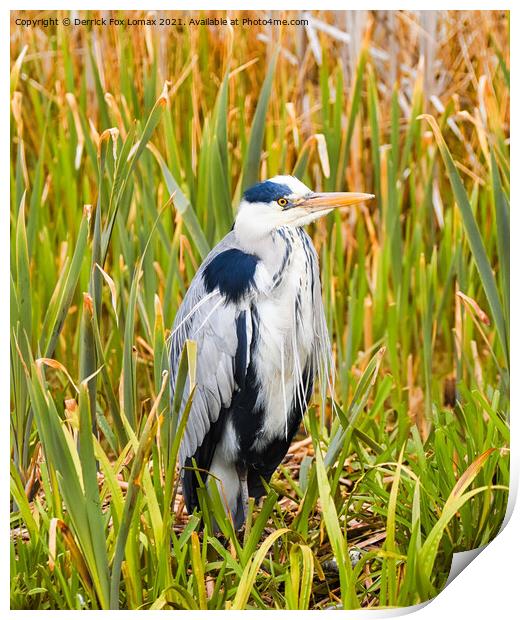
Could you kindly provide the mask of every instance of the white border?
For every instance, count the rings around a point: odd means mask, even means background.
[[[520,422],[518,417],[517,360],[518,328],[513,317],[511,328],[511,407],[512,415],[511,490],[507,516],[501,534],[467,565],[468,554],[457,554],[456,561],[468,566],[433,601],[418,608],[339,612],[343,616],[372,618],[401,617],[412,613],[422,620],[467,616],[473,620],[488,619],[491,613],[500,618],[509,618],[517,609],[519,545],[520,535],[520,509],[514,506],[518,488],[520,461],[518,450]],[[476,1],[440,2],[436,2],[434,6],[421,1],[371,2],[362,7],[355,3],[321,0],[319,4],[322,10],[377,9],[441,10],[445,9],[478,10],[511,9],[511,1],[501,3],[497,6],[490,2]],[[9,98],[9,68],[10,10],[45,10],[41,4],[34,2],[23,2],[16,7],[11,1],[8,7],[0,12],[0,36],[5,48],[2,59],[2,99],[5,111],[0,121],[0,142],[5,148],[3,162],[6,167],[10,157],[8,104]],[[7,459],[10,454],[9,441],[9,326],[8,305],[6,301],[0,307],[0,353],[2,357],[2,371],[0,375],[0,393],[3,398],[0,439],[7,469]],[[270,10],[282,8],[279,2],[249,2],[245,7],[240,3],[221,0],[218,4],[206,1],[178,1],[174,3],[155,0],[154,9],[220,9]],[[5,198],[0,214],[0,265],[2,289],[6,299],[9,294],[9,204]],[[9,560],[7,549],[0,568],[2,607],[11,616],[33,615],[33,611],[9,611]],[[106,2],[83,2],[55,0],[51,3],[56,10],[107,9]],[[8,472],[0,478],[2,505],[2,530],[7,541],[9,522],[7,508],[9,500]],[[516,317],[519,308],[514,279],[511,291],[511,316]],[[513,240],[520,231],[517,212],[513,207],[511,214],[511,227]],[[283,9],[299,10],[313,8],[293,0],[283,2]],[[241,611],[246,615],[298,614],[302,612]],[[519,265],[519,248],[514,242],[511,246],[511,266]],[[513,80],[511,91],[511,110],[516,109],[513,102],[517,100],[517,81]],[[519,33],[515,11],[511,11],[511,33]],[[511,36],[511,60],[518,58],[516,38]],[[127,3],[115,2],[110,8],[133,10]],[[514,182],[511,187],[511,204],[515,206],[516,186]],[[200,614],[196,612],[175,612],[161,611],[162,614]],[[513,170],[516,170],[515,148],[511,148]],[[71,613],[112,614],[119,612],[69,612]],[[1,176],[6,191],[8,173]],[[223,615],[228,611],[219,611],[212,614]],[[305,614],[321,614],[311,610]],[[131,612],[139,615],[148,612]]]

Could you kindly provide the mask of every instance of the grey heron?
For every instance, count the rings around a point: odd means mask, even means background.
[[[340,207],[355,205],[374,197],[363,193],[315,193],[293,176],[277,176],[246,189],[240,204],[233,228],[206,257],[196,274],[177,313],[172,330],[170,357],[172,390],[175,383],[181,353],[186,339],[197,341],[196,391],[179,451],[183,493],[187,509],[191,514],[198,506],[196,466],[201,480],[207,484],[208,473],[217,479],[220,498],[231,514],[236,530],[241,527],[246,517],[249,497],[257,499],[265,494],[262,478],[267,483],[287,452],[308,405],[316,377],[328,375],[331,361],[330,344],[323,307],[317,254],[304,226]]]

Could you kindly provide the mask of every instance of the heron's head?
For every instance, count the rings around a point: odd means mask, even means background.
[[[313,191],[295,177],[288,175],[280,175],[259,183],[246,190],[241,201],[236,220],[236,230],[243,233],[251,239],[263,237],[278,228],[287,226],[298,227],[304,226],[338,208],[347,208],[373,198],[372,194],[345,192],[318,193]]]

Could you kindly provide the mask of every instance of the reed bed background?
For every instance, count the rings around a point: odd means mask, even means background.
[[[506,510],[509,465],[509,16],[501,12],[317,12],[250,13],[251,17],[308,19],[308,26],[196,27],[15,27],[14,17],[150,17],[145,13],[12,13],[11,160],[11,607],[16,608],[242,609],[251,608],[313,609],[411,605],[434,596],[444,585],[454,552],[484,545],[497,534]],[[361,211],[320,221],[310,231],[320,255],[324,299],[335,353],[337,417],[316,398],[296,442],[243,533],[234,533],[221,509],[202,493],[203,512],[213,512],[225,536],[200,528],[200,516],[184,513],[175,463],[181,430],[189,412],[169,407],[166,340],[179,303],[204,255],[229,229],[243,188],[277,173],[293,173],[314,189],[373,192],[377,199]],[[188,346],[178,384],[193,383],[195,351]],[[202,19],[203,13],[154,13],[153,17]]]

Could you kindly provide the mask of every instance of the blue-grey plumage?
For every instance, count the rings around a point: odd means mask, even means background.
[[[257,184],[244,193],[232,231],[209,253],[194,278],[177,314],[172,331],[170,357],[172,390],[175,383],[181,351],[187,338],[197,342],[196,391],[181,444],[179,458],[185,502],[190,513],[198,506],[195,464],[203,481],[210,475],[216,478],[221,500],[230,513],[237,529],[242,525],[247,513],[247,498],[264,496],[264,487],[284,457],[305,412],[317,377],[325,390],[331,373],[331,353],[321,294],[318,257],[304,226],[335,208],[354,205],[372,197],[366,194],[342,193],[316,194],[294,177],[280,176]]]

